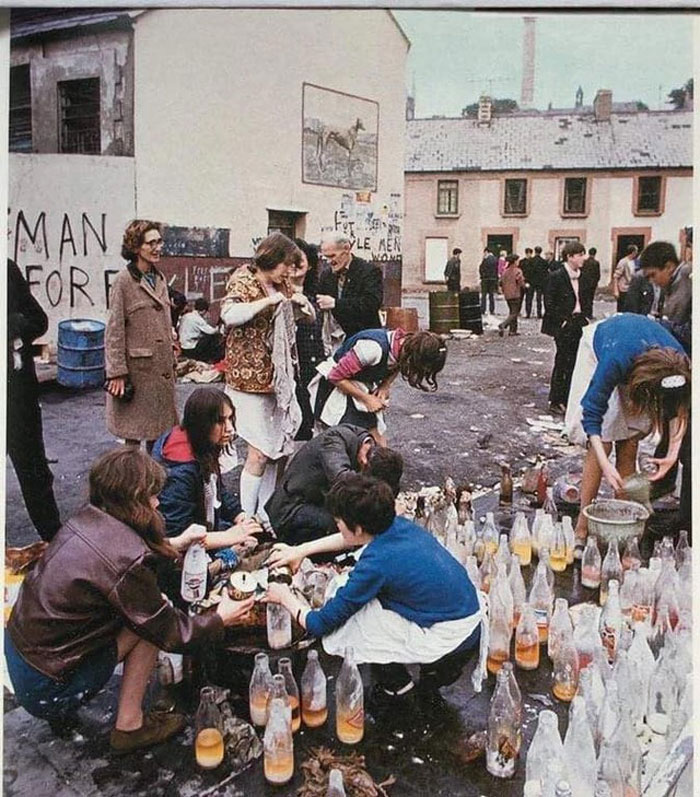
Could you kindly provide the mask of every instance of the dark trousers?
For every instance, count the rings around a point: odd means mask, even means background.
[[[619,314],[626,311],[626,304],[627,292],[621,292],[617,299],[616,310]]]
[[[221,361],[224,357],[225,353],[225,342],[223,336],[219,333],[208,335],[203,335],[198,341],[194,349],[182,349],[183,356],[203,362],[214,363]]]
[[[481,311],[483,315],[486,311],[487,296],[488,298],[490,315],[495,313],[495,295],[498,289],[498,281],[490,279],[481,279]]]
[[[531,317],[533,299],[536,295],[536,306],[537,318],[542,318],[542,311],[543,291],[542,287],[530,285],[530,287],[526,290],[525,299],[525,313],[527,318]]]
[[[549,403],[567,405],[574,367],[583,326],[587,325],[583,315],[577,315],[565,324],[555,337],[556,353],[550,382]]]
[[[509,315],[504,321],[499,324],[499,329],[510,328],[509,334],[513,335],[517,333],[517,328],[518,318],[522,302],[522,298],[515,299],[506,299],[509,311]]]
[[[28,514],[42,540],[51,541],[61,525],[59,512],[53,492],[53,476],[47,461],[44,444],[41,412],[35,375],[21,372],[11,375],[8,385],[7,428],[7,449],[20,485]]]
[[[337,532],[337,527],[332,516],[322,507],[311,504],[304,504],[282,528],[276,530],[281,541],[291,545],[297,545],[303,542],[317,539]]]

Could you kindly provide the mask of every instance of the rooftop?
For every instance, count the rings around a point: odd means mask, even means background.
[[[469,118],[419,119],[407,121],[405,171],[410,172],[463,171],[626,169],[690,168],[693,164],[692,129],[693,111],[644,111],[636,113],[612,113],[610,121],[596,122],[595,116],[584,108],[559,114],[550,111],[494,116],[488,126]]]

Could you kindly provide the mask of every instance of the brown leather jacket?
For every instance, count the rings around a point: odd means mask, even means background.
[[[47,676],[59,680],[69,675],[85,656],[112,643],[125,626],[163,650],[178,651],[196,643],[222,636],[224,628],[221,618],[214,612],[190,617],[172,606],[161,593],[155,574],[155,564],[158,558],[133,529],[90,504],[68,521],[55,536],[41,559],[22,585],[7,628],[17,650],[30,665]]]

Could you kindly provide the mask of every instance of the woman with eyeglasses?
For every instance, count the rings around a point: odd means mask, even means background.
[[[175,400],[175,362],[173,348],[174,339],[171,324],[171,308],[165,276],[157,267],[160,260],[163,242],[161,223],[144,220],[134,220],[125,229],[121,255],[128,261],[127,266],[116,278],[111,288],[109,299],[110,309],[105,338],[105,351],[107,403],[107,427],[112,434],[123,439],[127,445],[137,446],[145,439],[148,452],[160,434],[178,421]]]

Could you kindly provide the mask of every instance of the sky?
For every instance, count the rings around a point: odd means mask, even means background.
[[[625,14],[535,13],[529,15],[536,17],[535,108],[573,107],[578,86],[582,86],[585,104],[591,104],[598,88],[612,89],[614,101],[642,100],[651,110],[671,108],[664,102],[670,90],[683,85],[693,73],[692,43],[693,27],[691,14]],[[482,92],[494,97],[520,99],[522,66],[523,13],[452,11],[397,11],[393,13],[411,42],[407,65],[407,88],[409,92],[415,79],[416,117],[437,115],[460,116],[462,108],[477,100]]]

